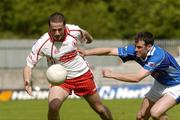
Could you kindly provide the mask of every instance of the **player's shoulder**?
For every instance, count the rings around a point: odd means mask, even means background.
[[[70,30],[79,30],[81,28],[77,25],[73,24],[66,24],[66,28],[68,28]]]
[[[38,40],[46,41],[47,40],[50,38],[48,31],[47,33],[44,33]]]
[[[37,41],[41,42],[48,41],[46,40],[50,39],[50,37],[48,33],[49,32],[45,33],[41,36],[39,37]]]
[[[160,47],[156,45],[153,45],[152,49],[150,50],[148,54],[149,58],[149,60],[156,61],[158,61],[159,62],[164,60],[166,56],[165,57],[165,53],[164,49],[163,49]]]
[[[45,42],[50,39],[50,37],[48,33],[45,33],[37,39],[34,43],[34,45],[38,46],[39,45],[43,44]]]
[[[156,56],[157,58],[157,56],[162,57],[166,54],[165,53],[164,49],[163,49],[157,45],[154,45],[151,50],[150,53],[152,56]]]
[[[126,50],[127,51],[133,53],[135,52],[135,45],[129,44],[131,45],[128,45],[124,47]]]
[[[129,44],[131,45],[127,45],[127,47],[128,49],[135,50],[135,45]]]
[[[133,45],[127,45],[123,47],[119,47],[118,50],[119,54],[122,55],[129,55],[134,56],[135,54],[135,46]]]

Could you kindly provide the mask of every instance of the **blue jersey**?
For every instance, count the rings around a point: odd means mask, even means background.
[[[130,45],[125,47],[119,48],[118,47],[118,51],[119,57],[123,60],[121,61],[125,62],[129,60],[134,60],[138,63],[145,69],[151,72],[151,76],[156,80],[162,84],[168,86],[180,84],[180,67],[176,61],[173,56],[163,49],[158,46],[155,45],[153,46],[152,47],[148,53],[146,58],[144,59],[142,59],[136,56],[135,47],[134,45]]]

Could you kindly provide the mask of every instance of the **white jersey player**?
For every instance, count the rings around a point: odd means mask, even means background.
[[[23,75],[24,77],[25,89],[29,95],[32,95],[32,88],[30,84],[31,75],[33,69],[40,59],[44,56],[47,58],[49,65],[54,64],[60,64],[64,66],[68,71],[67,78],[62,84],[56,86],[52,85],[49,91],[48,104],[49,102],[48,109],[48,120],[60,120],[59,111],[63,103],[70,94],[71,94],[73,90],[75,94],[79,96],[83,96],[88,103],[95,112],[98,113],[102,120],[113,120],[111,113],[107,107],[103,105],[100,99],[93,77],[93,75],[88,66],[86,61],[81,57],[77,51],[78,47],[77,46],[78,41],[87,43],[91,43],[93,39],[91,35],[86,31],[75,25],[67,25],[63,14],[55,12],[49,18],[49,31],[39,38],[36,43],[35,42],[30,53],[27,58],[27,64],[24,68]]]
[[[79,76],[87,72],[89,69],[87,65],[87,62],[79,55],[77,51],[77,47],[78,41],[83,42],[85,42],[85,39],[83,39],[83,31],[80,27],[73,25],[66,25],[65,28],[64,32],[65,36],[61,39],[61,42],[59,41],[54,40],[51,36],[50,33],[46,33],[39,39],[37,41],[33,46],[32,49],[32,51],[27,58],[27,65],[32,68],[34,67],[43,56],[47,57],[47,58],[49,65],[58,63],[64,66],[67,70],[68,71],[67,78],[68,79],[74,78]]]

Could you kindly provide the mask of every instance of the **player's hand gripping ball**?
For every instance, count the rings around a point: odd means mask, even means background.
[[[65,78],[66,80],[67,73],[66,69],[61,65],[59,64],[56,64],[52,65],[47,69],[46,74],[48,82],[53,85],[58,85],[64,82]]]

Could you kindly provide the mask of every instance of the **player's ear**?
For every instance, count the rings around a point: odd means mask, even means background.
[[[152,45],[150,44],[148,44],[147,47],[149,49],[151,49]]]

